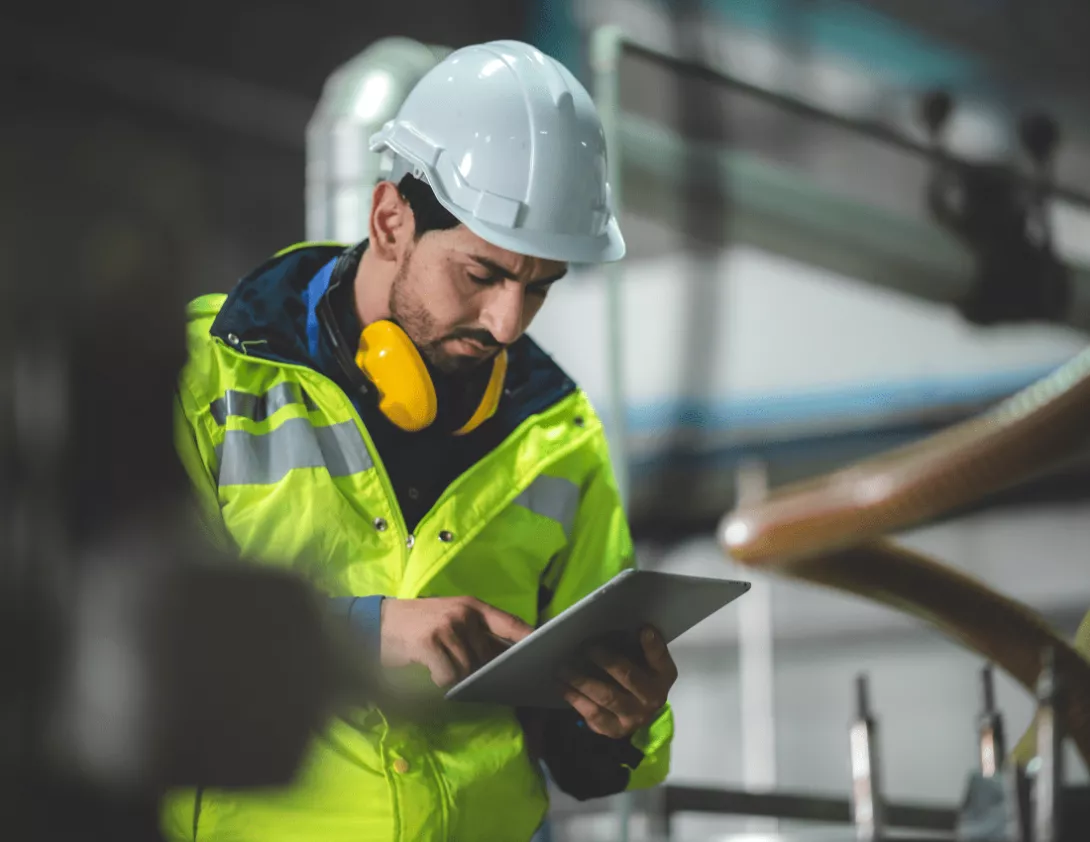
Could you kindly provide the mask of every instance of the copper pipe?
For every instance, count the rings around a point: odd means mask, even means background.
[[[739,562],[796,557],[833,550],[886,534],[946,513],[1023,480],[1067,455],[1090,438],[1090,350],[1083,352],[1045,378],[1004,401],[990,411],[921,441],[821,477],[784,487],[757,503],[741,505],[722,520],[719,532],[724,549]]]
[[[853,593],[890,606],[925,621],[1002,668],[1033,693],[1041,667],[1041,653],[1050,646],[1055,653],[1057,671],[1067,689],[1063,703],[1064,722],[1084,758],[1090,759],[1090,662],[1031,609],[996,592],[970,576],[957,572],[926,556],[885,541],[872,541],[858,546],[800,559],[748,562],[749,566]]]

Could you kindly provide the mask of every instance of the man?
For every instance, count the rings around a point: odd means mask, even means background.
[[[620,259],[625,246],[609,204],[602,128],[587,92],[565,68],[524,43],[497,42],[456,51],[424,78],[371,145],[392,155],[392,172],[374,189],[368,239],[356,246],[304,245],[280,253],[238,283],[230,295],[205,296],[190,305],[190,359],[179,384],[177,444],[211,520],[244,557],[296,568],[330,596],[330,606],[371,641],[386,668],[423,665],[437,685],[448,686],[633,563],[632,546],[611,471],[602,427],[583,392],[523,333],[570,263]],[[169,838],[211,840],[529,840],[548,807],[542,761],[560,788],[585,799],[660,783],[667,773],[673,721],[665,697],[677,674],[664,642],[647,629],[639,657],[596,648],[585,671],[564,676],[570,711],[552,712],[447,704],[427,723],[414,722],[398,711],[372,708],[333,721],[315,743],[296,782],[285,791],[256,793],[198,791],[173,798],[163,817]]]

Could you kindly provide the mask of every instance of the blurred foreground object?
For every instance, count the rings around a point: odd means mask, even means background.
[[[303,582],[282,572],[251,568],[222,556],[205,537],[189,504],[189,489],[171,442],[171,398],[184,351],[177,255],[163,248],[157,274],[121,267],[107,277],[67,270],[59,256],[41,255],[37,280],[0,283],[1,340],[0,509],[3,524],[0,575],[0,632],[5,676],[0,685],[0,825],[12,840],[149,840],[158,838],[159,798],[167,787],[182,785],[262,786],[288,783],[312,734],[332,709],[338,693],[363,697],[333,645],[317,598]]]
[[[320,101],[308,125],[306,143],[306,234],[309,241],[357,242],[367,237],[372,193],[377,182],[385,175],[390,163],[387,155],[369,151],[368,139],[395,116],[413,86],[430,70],[451,52],[451,48],[426,45],[408,38],[391,37],[378,40],[332,74],[325,84]]]

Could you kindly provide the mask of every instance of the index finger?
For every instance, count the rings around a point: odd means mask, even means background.
[[[477,607],[480,614],[488,628],[494,635],[510,641],[517,642],[529,635],[534,629],[518,617],[501,610],[485,603],[480,603]]]

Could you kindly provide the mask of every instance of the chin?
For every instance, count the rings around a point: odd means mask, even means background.
[[[482,358],[469,356],[447,356],[431,361],[441,373],[453,375],[469,373],[479,368],[482,364],[490,362],[494,359],[494,355]]]

